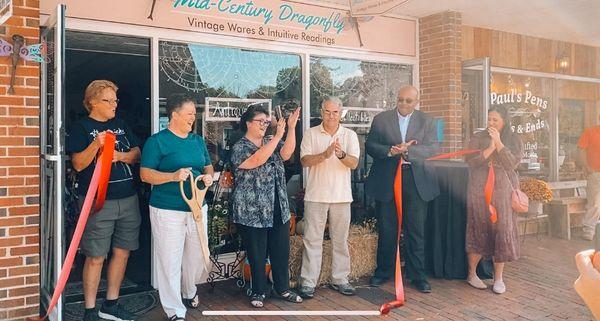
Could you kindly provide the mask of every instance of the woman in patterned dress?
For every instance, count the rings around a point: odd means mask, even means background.
[[[241,117],[240,126],[245,135],[233,146],[231,160],[234,171],[234,188],[232,196],[232,208],[233,222],[237,224],[250,265],[252,278],[252,292],[250,302],[253,307],[262,308],[267,291],[267,279],[265,273],[265,262],[268,257],[271,263],[273,279],[273,293],[275,297],[292,302],[299,303],[303,300],[295,293],[289,289],[289,242],[290,214],[286,188],[284,162],[293,155],[296,143],[295,129],[301,108],[296,109],[288,119],[286,140],[282,141],[286,125],[285,119],[278,119],[276,134],[272,137],[265,137],[265,133],[271,121],[268,112],[259,105],[251,105]]]
[[[479,289],[486,289],[487,285],[476,275],[476,267],[482,257],[492,257],[494,261],[494,283],[492,289],[495,293],[502,294],[507,290],[503,280],[503,270],[505,262],[509,262],[518,259],[520,250],[519,246],[516,215],[511,206],[511,196],[513,188],[518,188],[519,181],[516,169],[521,160],[523,148],[521,138],[511,130],[509,116],[506,109],[498,107],[490,110],[488,114],[488,128],[482,132],[476,133],[470,142],[469,148],[482,151],[467,159],[470,169],[468,190],[467,205],[466,251],[468,255],[469,267],[467,282],[472,286]],[[485,202],[484,189],[488,176],[489,166],[494,166],[495,182],[491,204],[497,209],[497,221],[493,224],[490,219],[490,212]]]

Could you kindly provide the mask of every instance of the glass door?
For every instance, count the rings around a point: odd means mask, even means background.
[[[469,140],[473,132],[478,128],[482,128],[486,127],[487,119],[487,113],[490,103],[490,57],[481,58],[463,61],[462,66],[462,97],[463,109],[462,135],[463,147],[466,148]]]
[[[40,308],[45,312],[51,299],[62,266],[63,254],[63,193],[65,177],[64,172],[64,105],[63,101],[64,93],[64,20],[66,7],[60,4],[47,21],[41,35],[41,40],[45,49],[45,58],[41,65],[40,149],[40,225]],[[62,321],[62,300],[59,300],[56,307],[50,316],[50,320]]]

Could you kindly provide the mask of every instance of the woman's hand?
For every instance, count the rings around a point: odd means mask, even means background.
[[[294,111],[290,116],[287,121],[288,128],[291,129],[295,129],[297,121],[298,121],[300,114],[301,107],[299,107],[294,110]]]
[[[276,137],[280,139],[282,138],[285,132],[285,120],[286,119],[282,118],[278,120],[277,124],[277,128],[275,136]]]
[[[504,144],[502,142],[500,137],[500,133],[497,129],[493,127],[489,127],[488,130],[488,134],[489,132],[492,141],[494,145],[496,150],[499,151],[503,148],[504,148]]]
[[[492,140],[495,144],[499,142],[501,142],[500,135],[500,134],[496,128],[492,127],[488,127],[488,132]]]
[[[94,140],[94,142],[98,147],[99,148],[103,147],[105,143],[106,135],[106,131],[104,131],[97,134]]]
[[[192,168],[182,168],[177,171],[173,173],[173,177],[172,180],[176,182],[183,181],[184,181],[192,174],[191,169]]]
[[[119,162],[123,160],[124,158],[124,153],[115,150],[113,154],[113,158],[112,162]]]
[[[212,185],[213,181],[212,175],[210,174],[204,174],[201,179],[207,187]]]

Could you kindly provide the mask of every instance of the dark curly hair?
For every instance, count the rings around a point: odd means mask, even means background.
[[[512,150],[518,147],[519,144],[521,144],[521,140],[517,133],[512,132],[512,119],[509,108],[506,106],[499,105],[501,106],[494,106],[488,110],[488,115],[490,112],[494,112],[498,113],[504,122],[504,126],[500,133],[500,138],[504,145],[508,147]]]
[[[261,104],[251,104],[247,109],[241,116],[239,125],[240,129],[243,133],[246,133],[248,129],[247,126],[247,122],[251,121],[256,115],[260,114],[264,114],[269,117],[269,113],[267,109]]]
[[[184,93],[177,93],[169,96],[166,101],[166,110],[169,121],[172,117],[172,113],[180,110],[184,103],[191,102],[195,104],[195,98],[191,95]]]

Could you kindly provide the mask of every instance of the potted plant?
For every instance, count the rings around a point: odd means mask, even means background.
[[[520,188],[528,197],[530,201],[529,206],[529,213],[537,214],[541,214],[543,211],[543,204],[551,201],[553,197],[551,189],[546,181],[533,178],[529,177],[520,181]]]

